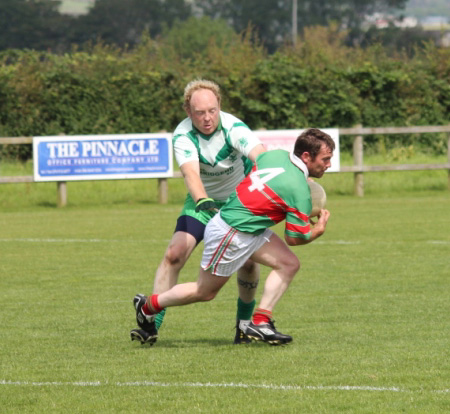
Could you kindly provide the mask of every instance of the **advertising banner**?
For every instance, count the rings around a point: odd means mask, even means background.
[[[256,130],[254,132],[266,147],[267,150],[280,149],[284,149],[290,152],[293,149],[296,138],[305,130],[293,130],[272,130],[262,131]],[[339,133],[339,129],[335,128],[323,129],[319,128],[324,132],[331,136],[335,143],[336,147],[331,160],[331,166],[326,172],[336,172],[340,171]]]
[[[162,133],[160,134],[139,134],[76,136],[59,136],[33,137],[34,181],[62,181],[155,178],[173,177],[172,134]]]

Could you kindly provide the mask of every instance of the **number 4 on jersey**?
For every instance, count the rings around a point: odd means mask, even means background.
[[[280,174],[285,172],[284,168],[279,167],[277,168],[268,168],[254,171],[250,174],[250,178],[252,183],[248,188],[249,192],[253,192],[254,190],[263,191],[264,189],[264,184]]]

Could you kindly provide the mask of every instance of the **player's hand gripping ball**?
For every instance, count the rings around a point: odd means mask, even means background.
[[[325,191],[321,185],[314,181],[309,180],[308,183],[310,188],[312,204],[312,209],[310,217],[317,217],[322,209],[325,207],[326,201],[326,195]]]

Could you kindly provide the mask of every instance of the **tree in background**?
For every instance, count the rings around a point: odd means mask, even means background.
[[[270,0],[248,0],[244,1],[236,0],[198,0],[194,2],[204,15],[208,16],[214,19],[224,19],[236,32],[240,33],[252,26],[265,47],[271,52],[274,52],[278,46],[282,44],[291,31],[292,26],[291,21],[291,0],[282,0],[278,1]]]
[[[143,32],[148,32],[152,38],[159,35],[165,27],[171,27],[179,21],[187,20],[192,14],[191,5],[184,0],[97,0],[87,15],[82,16],[78,18],[71,35],[73,43],[81,44],[87,41],[95,41],[99,39],[108,44],[114,44],[122,47],[127,45],[134,46],[139,42]]]
[[[313,25],[323,25],[327,26],[332,22],[338,22],[341,27],[347,29],[351,29],[360,28],[366,17],[376,12],[381,13],[391,9],[403,9],[408,0],[316,0],[312,1],[302,0],[298,0],[298,19],[300,28]]]
[[[59,51],[67,46],[65,39],[65,29],[71,18],[67,16],[61,16],[58,11],[61,1],[53,0],[0,0],[0,50],[11,49],[21,49],[26,48],[30,49]]]
[[[435,39],[431,33],[424,31],[421,27],[413,28],[400,28],[390,25],[388,28],[380,29],[373,27],[369,28],[361,37],[360,43],[361,47],[365,48],[376,43],[381,44],[389,55],[393,55],[397,52],[403,52],[412,57],[417,51],[417,46],[423,46],[427,43],[434,42]]]
[[[292,14],[293,0],[286,0],[197,0],[195,4],[204,14],[213,18],[221,18],[227,21],[237,32],[241,32],[250,24],[254,27],[261,40],[270,52],[274,52],[281,44],[291,38],[292,28]],[[332,22],[337,23],[342,28],[353,30],[359,29],[364,19],[365,15],[385,10],[389,8],[403,8],[407,0],[297,0],[297,10],[298,32],[302,31],[304,27],[318,25],[327,26]]]
[[[179,53],[180,58],[190,57],[191,51],[201,53],[210,38],[220,39],[229,37],[231,30],[241,35],[250,29],[256,43],[261,44],[271,53],[275,53],[282,45],[290,44],[292,40],[292,20],[293,0],[96,0],[87,14],[77,17],[59,14],[60,0],[0,0],[0,50],[11,49],[24,49],[47,50],[59,53],[70,51],[73,44],[81,46],[88,42],[95,44],[99,41],[104,44],[133,47],[141,42],[143,32],[159,43],[161,34],[170,42],[173,52]],[[347,33],[347,44],[352,46],[365,45],[380,41],[392,48],[412,50],[426,38],[426,34],[416,30],[408,33],[388,31],[381,33],[374,29],[367,31],[362,27],[367,15],[377,12],[401,10],[408,0],[297,0],[297,18],[298,32],[301,36],[306,27],[332,25]],[[395,41],[388,42],[391,34],[395,34]],[[187,26],[181,24],[192,17]],[[208,22],[205,17],[212,19]]]
[[[166,28],[162,33],[160,41],[162,48],[166,49],[166,53],[173,53],[182,59],[192,58],[198,56],[205,56],[207,53],[208,45],[212,43],[224,49],[234,42],[239,40],[239,37],[233,29],[223,20],[213,20],[208,17],[204,16],[199,18],[191,17],[187,20],[175,25],[171,28]]]

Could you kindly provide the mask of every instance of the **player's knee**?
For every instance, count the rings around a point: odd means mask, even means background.
[[[165,253],[164,259],[168,265],[177,267],[182,267],[184,264],[186,260],[186,251],[180,246],[172,245],[174,246],[169,246]]]
[[[283,273],[291,279],[293,278],[300,269],[301,265],[299,260],[296,256],[292,254],[283,261],[283,269],[284,269]]]
[[[205,302],[213,300],[216,296],[217,295],[217,291],[201,291],[203,292],[199,292],[199,300]]]
[[[242,267],[242,271],[243,271],[248,274],[254,274],[257,270],[257,268],[258,264],[253,261],[254,260],[248,259],[244,264]]]

